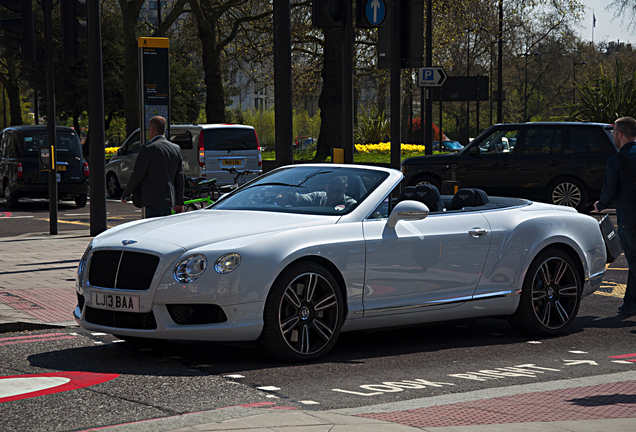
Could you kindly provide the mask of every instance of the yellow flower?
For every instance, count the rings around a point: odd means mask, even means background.
[[[355,147],[358,152],[364,154],[374,153],[381,154],[390,154],[390,141],[385,143],[373,144],[355,144]],[[419,153],[425,151],[425,146],[423,145],[406,144],[402,143],[401,146],[401,153],[405,154],[412,153]]]

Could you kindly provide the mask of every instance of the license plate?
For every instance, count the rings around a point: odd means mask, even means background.
[[[222,165],[226,166],[230,165],[231,166],[241,165],[241,161],[239,160],[223,160],[222,163]]]
[[[92,292],[91,295],[92,305],[97,308],[104,309],[122,311],[139,312],[140,309],[139,304],[139,296],[133,296],[127,295],[96,292]]]
[[[57,171],[66,171],[67,168],[66,165],[57,165]]]

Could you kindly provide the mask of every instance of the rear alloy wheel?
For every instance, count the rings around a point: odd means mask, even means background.
[[[547,249],[538,255],[529,268],[524,282],[519,307],[511,319],[511,323],[518,329],[529,335],[543,335],[547,336],[558,335],[571,326],[575,319],[579,308],[582,285],[581,279],[574,262],[568,254],[558,249]]]
[[[76,205],[78,208],[82,208],[86,206],[87,202],[87,194],[81,194],[76,196],[75,197],[75,201]]]
[[[116,174],[110,173],[107,177],[107,190],[109,198],[118,199],[121,197],[123,191],[118,180]]]
[[[297,264],[284,271],[272,286],[265,306],[264,317],[264,328],[258,342],[259,349],[267,356],[285,361],[303,362],[313,360],[327,353],[336,343],[344,318],[344,309],[341,291],[337,281],[329,271],[319,264],[306,262]]]
[[[434,177],[426,175],[425,176],[421,176],[416,178],[416,179],[409,185],[416,186],[424,184],[429,184],[434,186],[439,190],[441,190],[441,184],[439,180]]]
[[[565,179],[557,182],[551,187],[548,198],[550,203],[558,205],[573,207],[577,209],[577,211],[582,212],[587,203],[587,193],[584,187],[578,180],[570,179]]]
[[[16,193],[12,193],[9,187],[7,186],[4,191],[4,195],[6,199],[7,203],[8,208],[16,208],[18,205],[18,196]]]

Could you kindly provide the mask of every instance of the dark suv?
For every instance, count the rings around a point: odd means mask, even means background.
[[[442,180],[457,180],[461,188],[479,188],[491,195],[526,198],[533,200],[574,207],[581,212],[598,199],[603,185],[606,163],[609,157],[618,151],[611,136],[612,125],[595,123],[550,122],[536,122],[517,124],[497,124],[486,130],[458,154],[414,157],[403,160],[402,168],[407,186],[428,183],[440,188]]]
[[[16,208],[20,197],[41,198],[49,198],[48,184],[49,173],[40,170],[39,156],[40,148],[48,146],[48,137],[47,126],[22,125],[5,128],[0,134],[0,179],[2,183],[2,190],[10,208]],[[74,199],[77,206],[82,207],[86,206],[89,189],[89,166],[83,157],[79,138],[73,128],[57,126],[56,131],[56,138],[58,197],[62,199]]]

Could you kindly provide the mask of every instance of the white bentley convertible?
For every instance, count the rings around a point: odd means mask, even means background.
[[[82,328],[114,334],[124,339],[146,338],[219,341],[253,341],[268,356],[290,361],[308,361],[325,354],[335,345],[340,332],[489,316],[508,317],[514,326],[529,334],[555,335],[565,331],[574,322],[581,300],[599,287],[605,271],[606,247],[597,221],[568,207],[543,204],[520,199],[489,197],[479,189],[461,189],[453,196],[441,196],[431,184],[400,189],[401,172],[390,169],[351,165],[311,164],[282,167],[249,182],[206,209],[161,218],[147,219],[120,225],[93,238],[78,267],[76,320]]]

